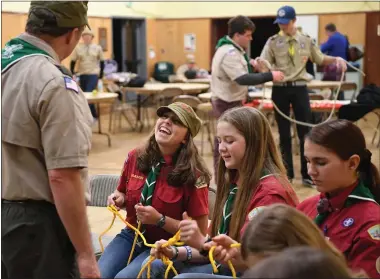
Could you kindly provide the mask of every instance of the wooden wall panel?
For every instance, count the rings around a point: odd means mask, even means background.
[[[20,33],[24,32],[27,18],[27,14],[20,14],[16,13],[2,12],[2,24],[1,45],[2,49],[6,43],[11,39],[18,36]]]
[[[157,24],[155,19],[146,19],[146,23],[147,49],[147,56],[146,54],[147,60],[147,71],[148,77],[152,77],[154,69],[154,65],[158,60],[158,56],[157,58],[158,53],[157,42]],[[153,51],[155,55],[155,57],[154,58],[150,58],[150,52]]]
[[[1,47],[3,47],[6,42],[24,32],[27,18],[27,14],[16,13],[2,12],[2,43]],[[89,17],[89,24],[95,35],[94,40],[95,44],[99,42],[98,33],[98,28],[102,27],[107,29],[107,51],[104,52],[105,59],[108,59],[112,57],[112,51],[113,47],[112,42],[112,20],[109,18]],[[69,67],[70,59],[71,58],[67,58],[61,63],[67,67]]]
[[[182,64],[186,63],[186,56],[189,52],[184,50],[184,35],[188,33],[192,33],[196,35],[196,49],[194,53],[197,65],[202,68],[210,71],[211,56],[210,58],[211,36],[211,19],[191,19],[165,20],[157,19],[156,22],[157,46],[158,52],[158,61],[168,61],[174,64],[176,69]]]
[[[365,45],[366,15],[365,13],[351,13],[349,14],[328,14],[319,16],[319,43],[324,43],[327,39],[324,28],[329,23],[334,23],[336,26],[338,31],[343,34],[348,36],[351,44],[359,44],[363,46]]]

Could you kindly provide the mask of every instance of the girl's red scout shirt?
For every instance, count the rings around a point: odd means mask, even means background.
[[[199,178],[195,185],[176,187],[168,185],[167,180],[167,175],[173,168],[171,156],[164,156],[165,164],[162,165],[160,173],[157,177],[156,184],[152,199],[152,207],[165,216],[178,220],[182,220],[182,214],[185,210],[191,218],[197,218],[201,216],[208,215],[208,185]],[[119,191],[126,194],[125,204],[127,213],[126,221],[136,226],[137,222],[136,212],[134,206],[139,203],[141,194],[147,175],[140,172],[137,168],[137,151],[134,150],[129,153],[124,165],[117,189]],[[149,243],[153,243],[161,239],[168,239],[174,235],[155,225],[144,225],[146,229],[144,235]]]
[[[348,207],[344,207],[345,202],[350,194],[357,185],[357,183],[333,197],[329,199],[333,211],[329,214],[320,227],[323,231],[326,237],[346,256],[349,266],[353,271],[364,270],[370,278],[380,278],[380,207],[377,203],[367,200],[362,200]],[[322,193],[307,199],[301,203],[297,208],[308,216],[313,219],[318,215],[317,208],[318,201],[322,198],[327,197]]]

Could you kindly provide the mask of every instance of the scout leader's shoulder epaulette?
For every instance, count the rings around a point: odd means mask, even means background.
[[[73,76],[70,70],[65,67],[66,66],[60,65],[55,65],[59,70],[59,71],[65,75],[70,77],[71,79]]]

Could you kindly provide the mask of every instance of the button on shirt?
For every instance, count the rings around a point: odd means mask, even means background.
[[[303,80],[308,81],[313,78],[306,70],[306,64],[309,58],[316,64],[321,65],[324,59],[324,55],[322,53],[310,37],[302,33],[298,32],[292,37],[286,35],[281,32],[269,38],[261,54],[261,57],[269,62],[275,70],[282,71],[285,75],[285,80],[292,81]]]
[[[332,211],[326,218],[320,226],[321,230],[323,230],[326,237],[345,255],[349,265],[355,272],[363,268],[370,278],[380,278],[380,270],[377,266],[380,256],[380,206],[373,201],[365,200],[360,200],[348,207],[343,207],[346,200],[357,184],[355,184],[333,197],[329,199]],[[308,216],[313,219],[318,215],[317,209],[317,205],[320,199],[327,197],[323,194],[321,194],[307,199],[300,204],[297,208]]]
[[[208,186],[198,188],[194,185],[176,187],[168,185],[167,180],[167,176],[173,168],[172,156],[164,156],[165,163],[161,168],[160,174],[157,177],[156,184],[152,199],[152,207],[156,209],[159,213],[177,220],[182,220],[182,214],[185,210],[191,218],[197,218],[208,214]],[[125,202],[127,214],[126,220],[133,225],[137,224],[136,212],[134,206],[140,202],[141,193],[147,176],[137,169],[137,151],[134,150],[129,153],[124,165],[122,173],[117,189],[121,192],[126,194],[126,200]],[[146,230],[144,235],[149,243],[153,243],[161,239],[168,239],[174,235],[154,225],[144,225]]]

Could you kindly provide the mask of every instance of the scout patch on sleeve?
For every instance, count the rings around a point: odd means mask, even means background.
[[[372,239],[380,241],[380,224],[376,224],[378,225],[375,225],[368,229],[368,233]]]
[[[229,48],[227,54],[230,55],[235,55],[236,53],[236,49],[234,47],[230,47],[232,48]]]
[[[195,187],[198,189],[200,189],[208,186],[207,185],[207,184],[205,180],[204,176],[200,176],[196,181],[195,183]]]
[[[265,207],[266,206],[260,206],[253,209],[253,210],[249,212],[248,217],[249,220],[251,221],[254,217],[258,215],[258,213],[262,211]]]
[[[77,94],[79,91],[79,89],[77,83],[72,79],[68,77],[64,77],[65,85],[66,89],[72,90],[76,92]]]

